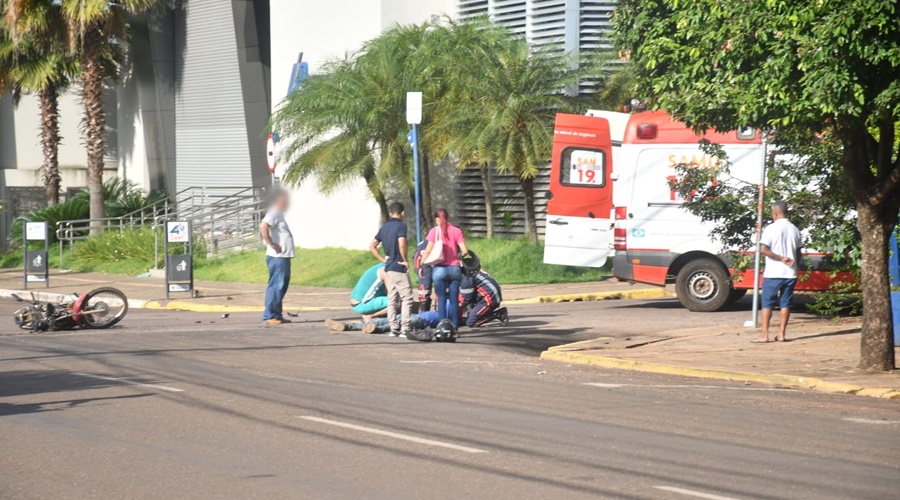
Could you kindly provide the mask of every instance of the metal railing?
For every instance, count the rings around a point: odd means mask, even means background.
[[[60,263],[62,267],[64,245],[88,238],[92,229],[108,230],[113,229],[122,230],[140,227],[150,227],[154,234],[154,268],[158,268],[161,231],[167,221],[180,220],[190,221],[194,230],[195,241],[204,241],[208,256],[217,255],[223,250],[234,249],[242,250],[261,246],[261,241],[256,232],[262,217],[265,188],[255,187],[190,187],[162,199],[151,205],[119,217],[62,221],[57,224],[56,234],[59,241]]]

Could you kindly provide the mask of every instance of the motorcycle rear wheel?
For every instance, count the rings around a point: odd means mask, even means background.
[[[78,314],[85,328],[102,329],[108,328],[116,324],[124,317],[128,310],[128,304],[126,296],[119,290],[109,287],[104,287],[89,291],[86,295]]]

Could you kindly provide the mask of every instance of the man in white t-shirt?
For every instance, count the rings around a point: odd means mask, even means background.
[[[260,233],[267,247],[266,254],[266,261],[269,273],[269,279],[265,297],[265,310],[263,316],[264,323],[268,325],[277,325],[291,322],[283,317],[282,308],[283,299],[288,289],[291,272],[291,261],[295,256],[293,237],[284,217],[284,213],[289,207],[290,201],[288,191],[278,189],[273,193],[272,204],[259,226]]]
[[[797,263],[802,261],[801,246],[801,235],[799,229],[787,219],[787,204],[781,200],[772,204],[772,212],[773,222],[764,229],[761,238],[761,252],[766,258],[762,287],[762,330],[759,337],[751,342],[758,343],[769,342],[769,327],[773,311],[776,304],[780,306],[780,330],[775,341],[784,341],[792,303],[793,293],[797,280]]]

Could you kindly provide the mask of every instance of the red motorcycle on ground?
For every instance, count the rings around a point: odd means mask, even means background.
[[[82,295],[74,294],[73,300],[54,303],[40,301],[31,293],[32,304],[14,312],[14,320],[20,328],[33,332],[56,331],[75,329],[103,329],[111,327],[119,322],[128,311],[128,302],[125,294],[114,288],[105,287],[92,290]],[[26,301],[14,293],[11,297],[20,302]]]

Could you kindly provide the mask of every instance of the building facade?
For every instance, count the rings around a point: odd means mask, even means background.
[[[265,153],[266,125],[272,111],[287,94],[292,66],[301,52],[315,74],[327,60],[344,57],[395,24],[439,22],[444,15],[464,20],[484,15],[520,34],[536,45],[576,54],[608,48],[607,33],[614,2],[580,0],[288,0],[179,0],[169,12],[132,18],[127,71],[108,87],[105,102],[108,118],[106,176],[118,175],[148,190],[165,189],[171,194],[190,187],[247,187],[271,185],[272,178],[267,169]],[[378,225],[380,212],[362,182],[351,184],[327,196],[317,191],[315,179],[296,187],[290,219],[299,246],[366,248]],[[40,116],[36,96],[24,96],[17,107],[6,95],[0,101],[0,191],[41,186]],[[86,186],[86,156],[79,129],[82,113],[75,91],[60,98],[60,123],[63,140],[59,155],[64,191]],[[454,168],[433,169],[432,185],[448,188],[434,190],[434,205],[454,209],[461,192],[452,185],[476,185],[455,180]]]

